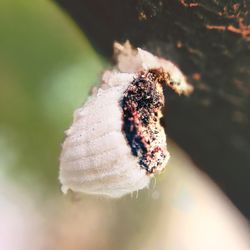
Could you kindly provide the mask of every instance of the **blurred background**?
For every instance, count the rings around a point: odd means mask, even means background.
[[[173,141],[171,154],[176,156],[170,163],[169,170],[154,181],[149,189],[115,201],[95,197],[72,195],[65,197],[61,194],[58,178],[59,157],[65,129],[71,124],[73,111],[85,101],[93,85],[97,84],[105,67],[109,67],[111,57],[103,57],[108,55],[94,49],[85,34],[62,9],[52,1],[40,0],[33,1],[11,0],[0,0],[0,221],[0,249],[8,250],[51,249],[164,249],[198,249],[207,239],[198,244],[199,232],[204,229],[202,223],[193,229],[194,234],[193,239],[185,237],[192,222],[200,220],[192,207],[204,212],[202,197],[208,197],[208,205],[219,205],[218,212],[230,211],[224,221],[232,221],[228,224],[222,225],[234,236],[241,232],[243,239],[247,238],[247,223],[240,213],[223,195],[205,175],[197,170],[192,161],[179,148]],[[183,234],[179,234],[175,224],[184,222]],[[197,243],[196,247],[184,248],[188,241]],[[190,214],[191,222],[185,221],[183,214]],[[197,195],[195,189],[204,188],[205,192]],[[213,250],[214,235],[211,235],[210,245]],[[244,241],[238,238],[229,246]],[[173,235],[165,233],[157,238],[163,232],[174,232]],[[248,249],[244,243],[240,249]],[[211,186],[212,194],[207,193]],[[217,218],[212,213],[210,218]],[[164,215],[169,210],[169,216]],[[234,231],[235,224],[238,232]]]
[[[1,38],[0,42],[1,86],[0,94],[1,130],[1,170],[6,171],[14,175],[19,179],[25,178],[28,182],[27,175],[31,174],[38,181],[53,185],[57,184],[57,173],[58,157],[60,150],[60,144],[63,140],[63,134],[65,129],[70,123],[72,119],[72,113],[75,108],[83,103],[89,92],[91,86],[97,82],[104,64],[104,60],[96,54],[86,38],[77,28],[69,18],[50,1],[8,1],[0,0],[1,19],[0,30]]]

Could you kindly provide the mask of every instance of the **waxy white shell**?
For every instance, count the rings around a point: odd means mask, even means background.
[[[63,145],[63,150],[61,155],[60,176],[61,183],[63,183],[64,189],[71,189],[75,191],[82,191],[87,193],[105,195],[114,197],[118,197],[136,190],[141,189],[148,185],[149,181],[149,177],[145,175],[145,170],[140,168],[137,163],[138,159],[131,154],[131,150],[126,141],[125,137],[121,131],[122,127],[122,111],[119,102],[125,88],[122,86],[110,87],[105,90],[99,89],[96,95],[91,97],[83,107],[75,111],[74,117],[74,121],[71,127],[67,132],[67,137]],[[120,79],[124,82],[123,75]]]
[[[120,102],[124,92],[129,85],[141,70],[145,70],[162,67],[165,71],[166,64],[170,64],[170,70],[176,70],[175,78],[179,78],[180,93],[186,91],[190,86],[186,82],[184,77],[178,69],[172,63],[154,56],[148,52],[140,49],[136,51],[132,49],[129,43],[122,45],[115,42],[115,50],[118,62],[117,67],[112,70],[104,72],[101,86],[96,88],[83,106],[75,111],[73,123],[68,131],[66,131],[66,138],[63,144],[60,160],[60,171],[59,178],[62,185],[63,193],[70,189],[73,191],[116,197],[120,197],[124,195],[144,188],[148,186],[150,181],[151,176],[146,174],[146,170],[141,168],[138,164],[138,158],[132,155],[130,147],[122,130],[122,110]],[[170,156],[167,155],[166,163]]]

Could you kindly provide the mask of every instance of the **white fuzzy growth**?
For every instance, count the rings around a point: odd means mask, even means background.
[[[122,131],[122,111],[120,105],[120,101],[123,93],[127,86],[133,79],[134,75],[130,74],[117,73],[111,74],[107,72],[104,76],[104,82],[94,95],[90,97],[84,106],[76,110],[74,114],[74,121],[70,129],[66,132],[67,136],[64,142],[60,160],[60,180],[62,184],[62,189],[65,193],[69,189],[75,191],[108,196],[113,197],[118,197],[134,191],[142,189],[149,184],[150,177],[146,175],[146,172],[138,166],[138,159],[131,154],[131,150]]]

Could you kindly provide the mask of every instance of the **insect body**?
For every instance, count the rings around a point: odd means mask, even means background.
[[[133,50],[128,42],[123,45],[114,43],[117,65],[113,69],[104,72],[101,84],[88,99],[84,105],[75,111],[73,124],[66,133],[66,138],[63,144],[60,160],[60,173],[59,177],[64,193],[69,189],[74,191],[116,197],[120,197],[126,194],[142,189],[148,185],[153,174],[160,172],[165,168],[169,157],[164,129],[160,124],[161,110],[164,105],[163,85],[167,85],[174,89],[178,94],[189,94],[192,90],[192,86],[187,83],[185,77],[174,64],[164,59],[155,56],[144,50],[139,49]]]

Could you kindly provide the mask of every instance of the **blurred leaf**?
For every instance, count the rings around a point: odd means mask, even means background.
[[[104,62],[95,52],[87,40],[74,24],[59,8],[49,1],[35,0],[31,1],[15,0],[0,0],[0,137],[3,137],[3,141],[7,140],[8,150],[11,154],[15,153],[15,164],[12,160],[9,166],[3,159],[0,168],[10,170],[17,176],[35,182],[39,179],[43,184],[52,183],[57,185],[58,161],[60,150],[60,144],[63,139],[63,131],[69,126],[72,119],[73,110],[81,104],[87,96],[91,86],[96,83]],[[2,160],[6,155],[2,149],[0,156]]]

